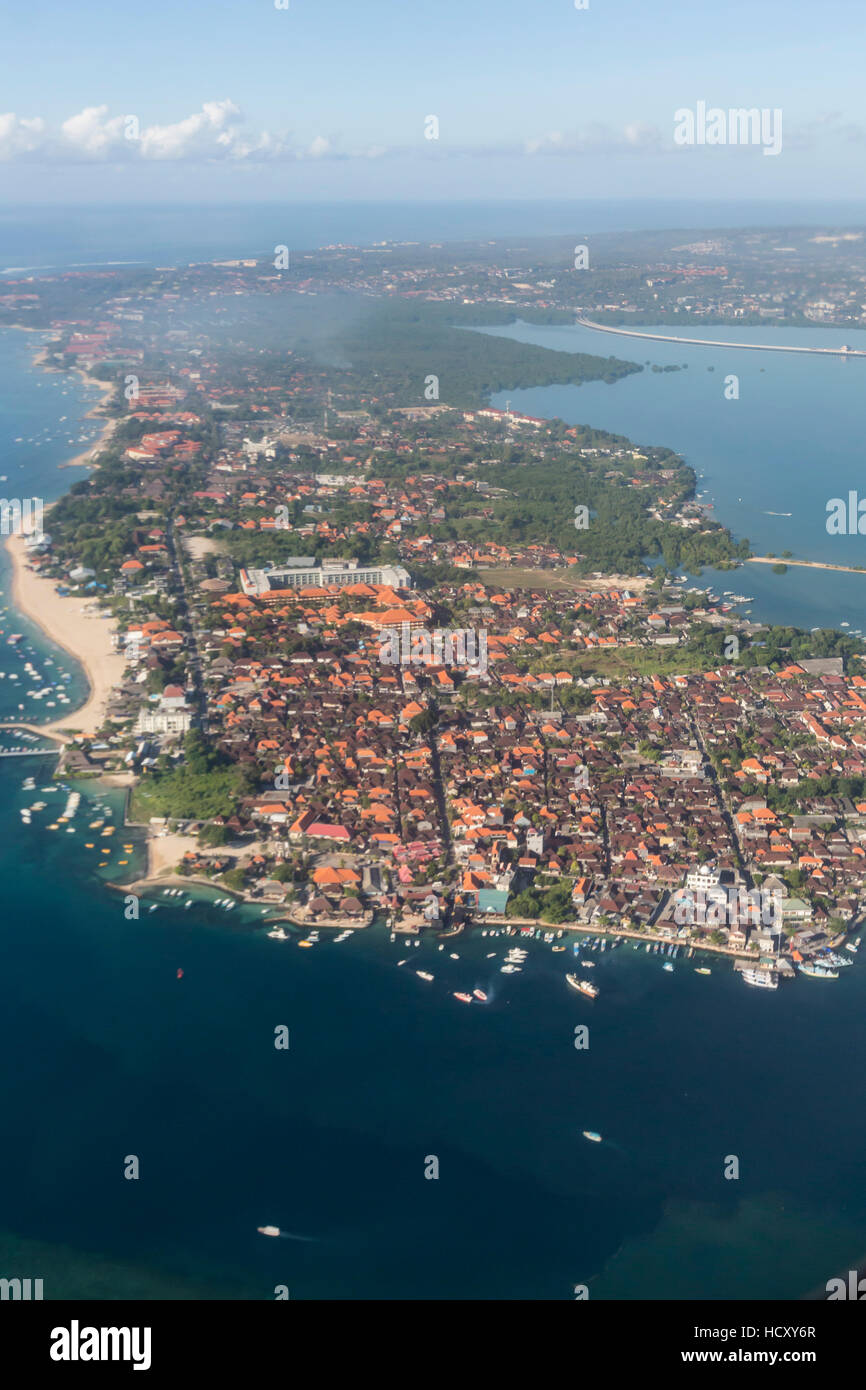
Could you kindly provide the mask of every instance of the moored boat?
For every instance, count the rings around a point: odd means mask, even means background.
[[[778,978],[774,972],[764,969],[747,968],[742,971],[742,977],[746,983],[760,988],[773,989],[778,989]]]
[[[829,979],[838,979],[838,971],[816,963],[803,961],[798,966],[798,970],[803,974],[810,977]]]

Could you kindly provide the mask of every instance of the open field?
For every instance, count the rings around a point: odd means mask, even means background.
[[[524,569],[516,567],[503,567],[469,572],[476,574],[482,583],[503,588],[528,588],[541,591],[556,592],[569,589],[577,591],[600,591],[628,589],[636,593],[642,592],[651,581],[645,576],[633,576],[611,575],[597,579],[577,574],[573,569]]]

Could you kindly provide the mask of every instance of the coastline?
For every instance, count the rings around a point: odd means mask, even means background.
[[[77,660],[84,669],[90,689],[86,702],[76,711],[38,726],[45,734],[67,729],[78,734],[94,734],[101,725],[112,688],[121,681],[125,667],[125,658],[113,649],[111,638],[113,627],[105,618],[87,616],[81,611],[85,600],[80,596],[61,596],[55,592],[55,581],[38,574],[27,566],[23,535],[13,535],[6,538],[6,550],[12,565],[11,600],[16,609],[35,624],[51,640]]]
[[[82,420],[98,419],[104,422],[99,438],[68,460],[58,465],[58,469],[92,466],[93,457],[105,445],[118,421],[116,417],[105,417],[100,413],[114,393],[115,385],[92,376],[84,368],[77,366],[71,369],[72,373],[78,376],[85,385],[98,387],[102,398],[83,413]],[[32,366],[46,371],[64,375],[64,371],[48,361],[48,356],[58,338],[53,337],[33,355]],[[22,331],[49,334],[53,330],[45,328],[32,328],[25,325],[12,325]]]
[[[122,680],[125,662],[121,654],[115,651],[111,639],[112,629],[103,617],[88,617],[81,611],[85,600],[80,596],[62,596],[56,593],[55,581],[40,575],[28,567],[23,535],[12,534],[6,538],[6,549],[12,568],[10,595],[13,606],[39,628],[43,634],[76,659],[84,670],[90,688],[87,700],[77,711],[59,719],[33,725],[46,734],[69,731],[75,734],[94,734],[102,722],[112,688]],[[87,466],[113,431],[116,419],[102,417],[99,413],[115,390],[113,384],[94,378],[78,366],[73,371],[85,384],[98,386],[102,398],[84,413],[83,419],[104,419],[104,426],[97,441],[70,459],[58,465],[59,469]],[[32,365],[46,371],[57,371],[46,361],[53,339],[34,355]]]
[[[85,384],[98,387],[101,392],[101,399],[84,414],[84,419],[99,419],[105,422],[98,438],[72,458],[58,465],[59,469],[93,466],[93,459],[109,440],[118,421],[113,417],[105,417],[100,413],[114,393],[114,385],[110,382],[105,382],[91,376],[81,368],[76,367],[72,370]],[[46,350],[37,355],[34,364],[42,366],[47,370],[53,370],[44,361]]]

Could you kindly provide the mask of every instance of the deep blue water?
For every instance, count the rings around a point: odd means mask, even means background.
[[[200,901],[187,912],[158,897],[159,910],[127,922],[122,899],[98,883],[82,807],[71,834],[46,831],[65,797],[47,791],[48,808],[25,826],[17,811],[41,796],[20,788],[27,772],[47,787],[53,763],[0,760],[2,918],[0,922],[0,1106],[7,1140],[0,1149],[0,1263],[6,1276],[43,1277],[46,1297],[163,1295],[268,1298],[284,1283],[294,1298],[570,1297],[577,1282],[604,1298],[795,1296],[847,1268],[866,1251],[866,1114],[856,1102],[856,1080],[866,1064],[863,964],[831,983],[801,980],[771,995],[749,990],[722,964],[702,978],[683,960],[667,975],[658,959],[626,946],[597,956],[598,1001],[579,1000],[563,982],[572,960],[537,942],[520,978],[499,973],[503,940],[459,941],[457,962],[431,944],[409,949],[378,930],[304,951],[266,938],[257,914],[224,913]],[[87,406],[80,389],[30,371],[31,335],[0,333],[0,450],[7,475],[21,461],[28,489],[53,497],[71,477],[55,468],[66,447],[58,437],[19,456],[11,442]],[[581,389],[587,417],[603,425],[596,406],[632,385]],[[270,1222],[311,1241],[268,1241],[254,1229]],[[451,991],[478,987],[491,996],[488,1006],[459,1004]],[[572,1032],[578,1023],[590,1024],[590,1050],[575,1051]],[[0,639],[0,669],[18,671],[20,659]],[[274,1050],[274,1028],[290,1028],[290,1051]],[[647,377],[653,389],[684,384],[680,375]],[[730,1154],[740,1158],[740,1181],[723,1180]],[[127,1155],[140,1159],[140,1179],[122,1178]],[[438,1181],[423,1178],[430,1154],[441,1162]],[[87,792],[119,808],[120,792]],[[584,1128],[602,1132],[602,1146],[584,1141]],[[418,980],[415,968],[433,970],[433,984]]]
[[[0,1253],[23,1240],[45,1242],[33,1273],[53,1296],[88,1293],[106,1259],[123,1263],[116,1296],[182,1279],[198,1291],[267,1299],[281,1282],[297,1297],[569,1297],[574,1283],[589,1282],[596,1297],[796,1295],[850,1264],[866,1247],[866,1115],[850,1101],[850,1085],[864,1063],[862,970],[855,967],[835,984],[803,980],[769,997],[746,989],[726,967],[699,978],[685,962],[666,975],[658,959],[624,947],[597,957],[598,1001],[582,1003],[565,987],[563,957],[538,944],[520,978],[503,976],[485,954],[503,941],[458,942],[459,962],[432,946],[391,945],[383,931],[306,951],[246,931],[200,903],[188,912],[167,906],[127,923],[121,899],[94,889],[74,838],[20,826],[13,816],[3,842],[4,924],[0,940],[0,1015],[6,1035],[0,1097],[10,1142],[0,1157]],[[492,995],[490,1005],[465,1008],[450,991],[478,986]],[[18,769],[0,766],[4,806],[18,804]],[[254,1229],[270,1222],[312,1241],[266,1241]],[[741,1158],[740,1182],[725,1182],[722,1165],[731,1153]],[[290,1051],[275,1052],[272,1030],[281,1023],[290,1028]],[[573,1048],[575,1024],[590,1024],[590,1051]],[[132,1153],[140,1159],[140,1180],[123,1180],[123,1161]],[[438,1181],[422,1176],[430,1154],[441,1161]],[[583,1128],[599,1129],[606,1143],[587,1144]],[[432,985],[416,979],[417,966],[435,972]]]

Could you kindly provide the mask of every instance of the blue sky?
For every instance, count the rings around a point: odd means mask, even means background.
[[[567,0],[292,0],[284,11],[269,0],[78,0],[77,4],[5,0],[0,78],[0,176],[6,201],[342,198],[617,197],[853,197],[862,191],[866,149],[862,74],[866,9],[856,0],[590,0],[586,11]],[[782,153],[769,158],[757,147],[675,146],[674,112],[707,106],[782,109]],[[425,140],[425,117],[438,116],[439,139]]]

